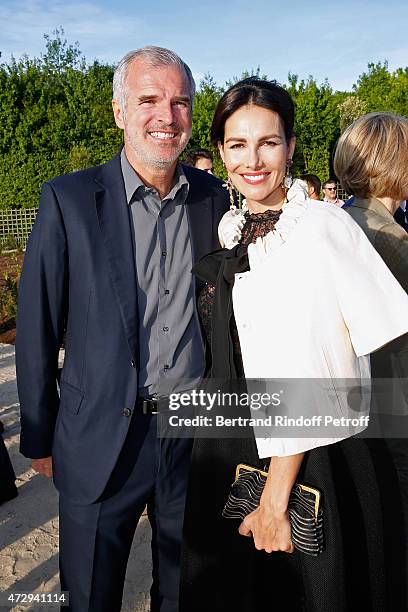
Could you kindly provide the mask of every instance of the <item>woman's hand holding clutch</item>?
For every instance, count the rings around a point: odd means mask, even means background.
[[[291,538],[291,529],[288,512],[289,497],[305,453],[300,453],[295,455],[271,458],[267,477],[258,508],[246,516],[239,528],[239,534],[246,536],[253,536],[256,549],[268,552],[281,551],[292,553],[294,548]]]
[[[268,553],[280,551],[291,553],[295,550],[291,538],[291,528],[287,511],[280,513],[274,513],[267,505],[261,503],[261,505],[244,519],[239,528],[239,533],[244,536],[253,537],[255,546],[259,550],[264,550]]]

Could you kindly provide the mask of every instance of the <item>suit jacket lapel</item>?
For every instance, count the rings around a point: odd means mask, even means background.
[[[213,234],[214,214],[211,196],[203,197],[202,191],[196,177],[193,178],[187,166],[183,166],[184,171],[189,182],[189,191],[186,202],[186,207],[189,225],[192,248],[193,259],[193,263],[197,262],[200,258],[213,250]]]
[[[136,276],[134,253],[134,239],[131,225],[130,212],[127,202],[120,164],[120,156],[118,155],[101,168],[101,174],[96,180],[100,188],[95,194],[97,215],[106,251],[112,281],[120,309],[123,325],[133,361],[136,360],[138,323],[137,318],[137,299]]]

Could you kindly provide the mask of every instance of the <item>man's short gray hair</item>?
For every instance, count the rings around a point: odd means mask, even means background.
[[[126,78],[129,67],[135,59],[142,59],[148,63],[151,67],[158,67],[163,66],[176,65],[184,71],[187,77],[189,83],[191,106],[192,108],[196,89],[195,82],[191,71],[188,65],[174,52],[165,48],[154,46],[147,46],[140,49],[128,52],[120,61],[115,70],[113,78],[113,99],[117,100],[123,109],[125,109],[126,103]]]

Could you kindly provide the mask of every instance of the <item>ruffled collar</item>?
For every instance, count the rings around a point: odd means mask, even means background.
[[[282,208],[282,213],[274,228],[264,238],[258,238],[254,244],[248,246],[248,254],[250,261],[251,269],[262,259],[267,255],[277,250],[285,243],[308,208],[310,204],[306,182],[296,178],[288,191],[287,196],[287,200]]]
[[[265,238],[269,244],[269,250],[277,248],[286,241],[307,209],[310,201],[308,196],[307,185],[303,180],[296,179],[288,191],[287,196],[287,201],[282,208],[282,213],[274,228]]]

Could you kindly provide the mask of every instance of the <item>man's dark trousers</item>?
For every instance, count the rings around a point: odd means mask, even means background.
[[[133,537],[139,519],[147,503],[152,532],[153,574],[154,581],[151,593],[151,612],[178,612],[178,600],[180,549],[184,511],[186,484],[188,476],[191,446],[191,439],[157,438],[157,416],[135,414],[119,461],[103,495],[97,503],[89,505],[81,505],[70,502],[64,495],[60,495],[60,566],[61,588],[69,592],[71,609],[76,611],[109,612],[120,611],[126,568]]]

